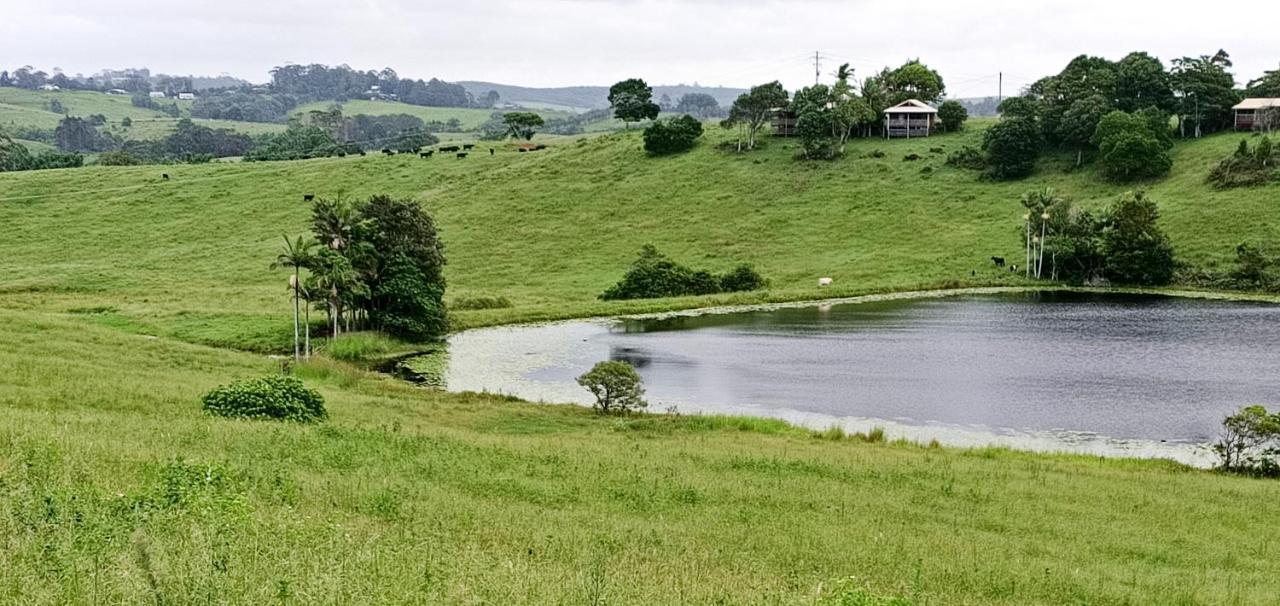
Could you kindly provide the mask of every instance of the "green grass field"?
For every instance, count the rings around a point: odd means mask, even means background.
[[[1280,483],[1213,474],[1168,463],[834,440],[772,420],[675,416],[597,417],[584,409],[421,390],[323,357],[295,371],[325,395],[333,419],[315,427],[210,419],[199,411],[199,394],[229,380],[273,372],[279,363],[258,353],[286,347],[290,322],[285,273],[267,271],[282,234],[303,233],[309,211],[301,195],[362,197],[382,192],[421,199],[437,217],[448,254],[449,296],[502,296],[513,308],[454,313],[459,325],[974,284],[1023,284],[989,268],[991,255],[1019,258],[1020,192],[1046,183],[1090,206],[1104,205],[1125,188],[1101,183],[1091,171],[1064,173],[1054,158],[1025,183],[991,184],[942,165],[944,152],[978,140],[981,123],[968,133],[916,141],[855,141],[843,161],[795,163],[795,142],[771,139],[760,153],[737,155],[716,149],[728,135],[714,128],[689,155],[645,158],[636,132],[553,142],[547,151],[425,160],[405,155],[162,167],[101,167],[0,174],[0,218],[10,235],[0,241],[0,416],[0,602],[26,604],[167,603],[835,604],[832,587],[852,576],[872,594],[927,604],[1266,604],[1280,592],[1280,555],[1271,527],[1280,510]],[[1238,137],[1222,136],[1177,146],[1173,176],[1148,185],[1181,258],[1198,267],[1223,266],[1241,239],[1276,239],[1280,186],[1218,193],[1202,183],[1212,163],[1235,147]],[[682,261],[716,271],[750,261],[773,282],[766,293],[606,304],[596,300],[647,241]],[[818,290],[816,277],[834,276],[834,288]]]

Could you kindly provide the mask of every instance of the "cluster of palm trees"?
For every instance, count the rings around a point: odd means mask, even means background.
[[[309,358],[312,352],[309,315],[312,305],[324,303],[331,335],[335,339],[344,329],[349,330],[359,321],[348,309],[351,298],[367,290],[349,259],[354,252],[368,247],[367,243],[357,241],[359,231],[367,225],[353,205],[340,201],[318,200],[313,211],[313,228],[319,241],[305,236],[298,236],[292,239],[282,235],[283,245],[271,269],[290,269],[289,288],[293,300],[294,350],[295,360]],[[309,276],[303,281],[302,270],[307,270]]]

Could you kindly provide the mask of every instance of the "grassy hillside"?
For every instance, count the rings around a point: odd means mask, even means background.
[[[456,313],[458,325],[722,303],[809,298],[946,285],[1019,283],[1018,277],[992,269],[989,256],[1021,257],[1019,193],[1046,184],[1090,206],[1103,206],[1126,188],[1101,182],[1090,169],[1068,174],[1051,160],[1026,182],[998,184],[980,182],[974,173],[943,166],[944,152],[978,140],[978,131],[923,140],[855,140],[843,161],[796,163],[794,141],[770,140],[763,151],[738,155],[716,149],[726,135],[713,128],[697,150],[675,158],[649,158],[641,151],[638,131],[552,144],[545,152],[518,155],[508,143],[498,155],[422,160],[414,156],[330,158],[303,162],[159,167],[105,167],[0,175],[0,219],[16,235],[0,243],[0,272],[7,277],[0,291],[0,304],[60,309],[107,306],[108,316],[146,332],[171,335],[198,342],[257,348],[280,346],[287,320],[283,275],[265,270],[282,235],[304,232],[309,212],[302,195],[363,197],[380,192],[419,198],[437,215],[448,250],[450,295],[505,296],[516,305],[512,310]],[[1233,149],[1239,137],[1224,135],[1177,146],[1173,176],[1148,185],[1182,260],[1200,267],[1221,267],[1241,240],[1279,240],[1277,187],[1217,192],[1202,182],[1212,163]],[[652,243],[681,261],[719,272],[739,262],[752,262],[772,283],[767,293],[670,301],[603,304],[594,298],[620,276],[644,243]],[[833,288],[817,289],[818,276],[834,277]],[[903,162],[906,153],[922,153],[923,161]],[[866,157],[874,150],[884,151],[885,158]]]
[[[56,128],[63,114],[50,112],[47,107],[51,100],[59,100],[67,114],[80,117],[102,113],[108,120],[101,130],[119,135],[126,139],[152,140],[161,138],[172,132],[178,119],[159,111],[133,106],[129,96],[119,96],[91,91],[34,91],[0,86],[0,129],[7,127],[20,127],[50,130]],[[213,128],[225,128],[252,135],[283,131],[286,125],[222,120],[195,119],[196,123]],[[189,117],[191,101],[161,100],[164,104],[177,103],[182,112],[182,117]],[[131,120],[131,126],[126,128],[120,124],[125,117]]]
[[[409,114],[418,117],[426,122],[436,121],[445,122],[451,119],[458,119],[463,129],[473,129],[488,120],[494,110],[469,108],[427,107],[398,102],[386,101],[353,100],[342,103],[343,114],[350,115],[364,114],[371,115]],[[333,105],[333,101],[321,101],[300,106],[294,111],[295,115],[303,115],[311,111],[324,110]]]
[[[325,395],[333,419],[321,426],[214,420],[199,412],[199,394],[231,379],[274,372],[279,362],[234,349],[279,349],[290,334],[285,273],[266,270],[283,234],[303,233],[309,213],[302,194],[359,197],[382,192],[421,199],[437,216],[449,257],[450,295],[507,296],[515,308],[454,314],[459,324],[825,296],[927,286],[1021,282],[989,268],[991,255],[1019,257],[1019,192],[1046,183],[1090,205],[1103,205],[1122,189],[1048,163],[1033,180],[993,185],[942,165],[943,152],[978,139],[976,132],[921,141],[859,141],[836,163],[796,163],[794,142],[773,140],[759,153],[735,155],[716,148],[727,135],[713,128],[696,151],[658,160],[643,155],[637,132],[553,142],[549,150],[458,159],[376,155],[297,162],[89,168],[0,174],[0,323],[0,417],[0,603],[403,603],[818,604],[850,577],[874,595],[907,597],[917,604],[1258,604],[1276,596],[1280,558],[1267,530],[1280,511],[1280,484],[1195,471],[1174,464],[835,440],[769,420],[701,417],[596,417],[586,410],[420,390],[320,358],[295,372]],[[1280,237],[1275,220],[1279,187],[1219,193],[1202,185],[1212,160],[1232,150],[1238,138],[1223,136],[1178,146],[1173,177],[1150,185],[1181,257],[1202,267],[1224,262],[1237,240]],[[749,260],[773,281],[767,293],[605,305],[595,299],[647,241],[693,265],[718,271]],[[818,290],[817,276],[835,276],[835,288]]]
[[[1276,595],[1280,553],[1261,527],[1280,514],[1280,483],[1213,475],[1165,463],[1024,454],[998,450],[960,451],[826,439],[773,421],[702,417],[600,418],[578,407],[540,406],[423,391],[319,361],[297,371],[326,396],[332,420],[320,427],[210,419],[199,412],[198,395],[216,383],[271,372],[274,363],[257,356],[128,334],[54,313],[0,311],[0,365],[7,370],[0,388],[0,526],[0,602],[29,604],[108,603],[547,604],[813,604],[842,578],[855,577],[875,594],[913,598],[916,604],[1262,604]]]

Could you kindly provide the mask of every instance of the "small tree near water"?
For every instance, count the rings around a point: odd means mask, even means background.
[[[1280,476],[1280,413],[1271,414],[1262,406],[1255,405],[1243,408],[1224,419],[1222,437],[1213,447],[1220,459],[1219,469],[1268,476]]]
[[[632,365],[624,361],[605,361],[596,364],[591,370],[577,378],[577,382],[591,392],[596,399],[594,407],[600,413],[609,413],[614,412],[623,413],[647,407],[647,402],[643,399],[644,393],[641,378]]]

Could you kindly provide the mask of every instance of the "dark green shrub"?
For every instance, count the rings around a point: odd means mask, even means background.
[[[285,420],[301,422],[315,422],[327,418],[322,396],[314,390],[308,388],[298,378],[285,376],[271,376],[255,379],[245,380],[214,388],[202,396],[203,409],[210,414],[225,417]]]
[[[976,170],[983,170],[987,167],[986,158],[979,149],[967,145],[948,155],[946,162],[947,165],[955,167]]]
[[[1234,153],[1221,161],[1209,174],[1207,181],[1216,188],[1223,189],[1261,185],[1276,181],[1280,174],[1276,167],[1280,165],[1280,153],[1276,152],[1270,139],[1264,137],[1251,151],[1246,140],[1242,140]]]
[[[704,295],[730,291],[726,286],[733,286],[732,291],[749,290],[762,287],[766,281],[749,266],[742,265],[723,276],[716,276],[705,270],[694,270],[673,261],[657,251],[652,245],[645,245],[642,249],[639,258],[634,262],[621,281],[607,289],[600,298],[606,300],[614,300]]]
[[[703,132],[702,123],[688,114],[680,117],[660,119],[645,129],[643,134],[644,142],[644,149],[649,153],[655,155],[664,155],[682,152],[691,149]]]
[[[104,166],[123,166],[138,165],[143,163],[141,159],[124,150],[115,150],[104,152],[98,156],[97,163]]]
[[[985,174],[988,178],[996,180],[1008,180],[1019,179],[1030,175],[1033,171],[1041,149],[1042,139],[1039,128],[1033,119],[1020,117],[1005,117],[997,124],[989,129],[984,136],[983,148],[987,155],[987,169]]]
[[[748,264],[741,264],[720,277],[720,291],[725,292],[737,292],[761,289],[766,285],[765,279]]]
[[[1220,440],[1212,446],[1220,460],[1219,469],[1229,471],[1269,477],[1280,477],[1280,414],[1271,414],[1262,406],[1246,406],[1223,420],[1223,433]]]
[[[1099,149],[1099,158],[1103,172],[1109,179],[1117,181],[1128,181],[1165,175],[1171,170],[1172,162],[1167,150],[1171,144],[1166,128],[1158,127],[1162,119],[1167,125],[1167,116],[1158,112],[1137,112],[1132,114],[1117,110],[1109,113],[1099,122],[1093,139]]]
[[[946,132],[956,132],[962,130],[965,122],[968,118],[968,113],[966,108],[959,101],[949,100],[942,103],[938,109],[938,118],[940,119],[942,129]]]
[[[473,296],[475,297],[462,296],[454,300],[449,306],[450,309],[461,310],[472,310],[503,309],[512,307],[511,302],[505,297]]]
[[[1102,235],[1102,253],[1106,260],[1106,276],[1114,282],[1137,285],[1165,285],[1172,280],[1175,268],[1173,248],[1167,237],[1158,226],[1159,211],[1156,203],[1140,191],[1126,192],[1108,209],[1107,226]]]

